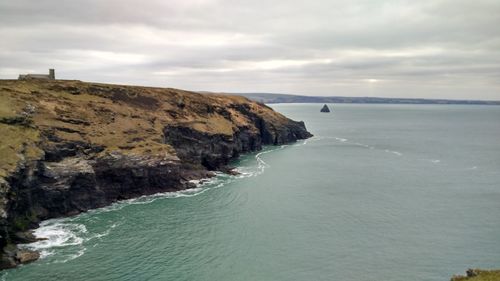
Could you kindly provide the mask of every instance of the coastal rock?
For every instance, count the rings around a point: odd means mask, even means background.
[[[24,264],[32,262],[38,259],[39,259],[40,255],[39,253],[35,251],[25,250],[19,250],[16,255],[16,258],[19,263]]]
[[[16,247],[17,246],[13,244],[9,244],[3,248],[3,253],[0,259],[0,266],[2,266],[2,269],[11,268],[15,267],[19,264],[24,264],[32,262],[39,259],[40,255],[38,252],[24,249],[20,249]]]
[[[13,237],[13,241],[14,241],[17,243],[30,243],[42,240],[45,240],[45,238],[38,238],[34,235],[32,231],[25,231],[21,232],[18,232],[14,233]]]
[[[28,231],[36,227],[41,220],[77,214],[87,210],[106,206],[116,201],[161,192],[175,191],[196,187],[192,181],[214,176],[214,171],[229,171],[228,163],[243,153],[262,149],[262,145],[279,145],[311,137],[303,122],[293,121],[265,106],[242,97],[189,92],[180,90],[85,83],[77,81],[5,81],[0,81],[0,103],[12,109],[12,115],[0,117],[13,118],[28,104],[36,109],[29,120],[30,126],[0,122],[1,145],[0,153],[0,269],[13,267],[20,263],[31,261],[39,257],[34,253],[17,249],[16,243],[32,242],[34,238]]]
[[[325,113],[329,113],[330,111],[329,107],[325,104],[324,105],[320,111],[320,112]]]

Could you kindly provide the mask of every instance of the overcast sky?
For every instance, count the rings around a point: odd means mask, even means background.
[[[378,1],[324,0],[295,1],[291,0],[143,0],[139,1],[125,0],[0,0],[0,78],[16,78],[19,73],[44,73],[49,68],[56,68],[56,75],[62,79],[172,87],[194,90],[233,92],[264,92],[321,95],[409,97],[500,100],[500,0],[382,0]]]

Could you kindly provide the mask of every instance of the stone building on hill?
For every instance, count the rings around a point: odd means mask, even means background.
[[[20,74],[18,78],[19,80],[23,80],[40,79],[55,80],[55,70],[53,69],[49,69],[49,74]]]

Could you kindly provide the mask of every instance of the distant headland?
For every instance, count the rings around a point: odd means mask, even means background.
[[[285,94],[263,93],[233,93],[234,95],[238,95],[246,97],[252,100],[264,103],[345,103],[368,104],[451,104],[474,105],[500,105],[500,101],[480,100],[460,100],[438,99],[405,98],[394,98],[372,97],[354,97],[332,96],[309,96]]]

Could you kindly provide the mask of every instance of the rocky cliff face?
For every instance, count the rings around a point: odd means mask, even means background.
[[[5,81],[0,81],[0,247],[0,268],[15,267],[18,263],[31,261],[37,258],[37,254],[18,250],[14,244],[33,241],[34,237],[27,232],[45,219],[76,214],[83,211],[108,205],[114,201],[160,192],[181,190],[194,186],[188,181],[210,176],[213,170],[224,170],[229,161],[243,153],[261,149],[263,145],[277,145],[311,137],[303,123],[290,120],[266,106],[241,97],[203,94],[172,89],[153,88],[98,84],[75,81]]]

